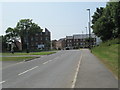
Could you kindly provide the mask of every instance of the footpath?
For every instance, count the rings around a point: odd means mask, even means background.
[[[76,80],[75,88],[118,88],[118,81],[110,70],[108,70],[108,68],[96,57],[87,49],[83,49],[82,52],[82,59],[79,70],[77,77],[77,82]]]

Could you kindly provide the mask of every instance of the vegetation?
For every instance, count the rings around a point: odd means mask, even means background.
[[[100,57],[100,59],[112,72],[118,76],[119,75],[120,77],[120,74],[118,74],[118,70],[119,72],[120,70],[118,66],[118,53],[120,53],[118,50],[118,47],[120,47],[120,44],[116,44],[119,42],[118,39],[112,39],[114,40],[110,40],[106,42],[100,44],[100,46],[98,46],[92,49],[92,53],[95,54],[99,59]]]
[[[13,53],[15,54],[9,53],[3,53],[1,54],[7,56],[10,55],[47,55],[52,54],[57,52],[32,52],[30,53]]]
[[[2,40],[3,46],[5,45],[5,47],[3,47],[4,50],[2,51],[7,51],[5,50],[6,48],[7,43],[9,42],[13,42],[17,39],[15,38],[20,38],[21,40],[22,46],[22,50],[23,50],[27,49],[26,45],[27,47],[26,43],[28,43],[26,41],[28,40],[29,43],[29,39],[28,39],[31,35],[32,36],[34,37],[35,33],[40,32],[42,32],[42,28],[41,30],[40,26],[37,25],[39,24],[33,23],[31,19],[22,19],[17,23],[16,27],[13,28],[9,27],[8,27],[6,31],[6,35],[5,36],[1,36]]]
[[[93,48],[92,51],[98,58],[100,58],[101,62],[102,60],[106,66],[114,72],[112,73],[114,73],[120,77],[120,72],[119,72],[120,70],[118,66],[119,66],[120,62],[118,59],[118,56],[120,52],[119,52],[118,48],[120,45],[120,43],[118,37],[120,37],[120,20],[119,22],[120,18],[120,2],[108,2],[105,8],[103,8],[101,7],[96,9],[96,11],[92,17],[93,17],[92,22],[93,26],[92,24],[93,33],[102,39],[103,43],[100,44],[100,46]]]
[[[24,61],[25,60],[37,58],[35,57],[2,57],[2,61]],[[0,60],[1,60],[1,59],[0,58]]]
[[[120,2],[108,2],[105,8],[97,8],[96,11],[92,17],[93,17],[92,22],[93,26],[92,24],[93,33],[99,37],[104,41],[106,41],[110,39],[117,38],[118,38],[118,37],[120,34],[120,21],[119,23],[120,17]]]

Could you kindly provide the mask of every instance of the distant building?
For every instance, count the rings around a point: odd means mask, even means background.
[[[74,40],[73,37],[74,36],[66,36],[65,43],[65,48],[73,49],[74,43],[74,41],[72,40]]]
[[[81,48],[85,48],[89,47],[89,34],[76,34],[72,36],[66,36],[66,41],[65,39],[66,47],[64,48],[69,49],[74,49]],[[100,40],[100,38],[99,38],[93,34],[91,34],[91,46],[94,46],[99,44]]]
[[[54,50],[58,49],[56,47],[57,40],[52,40],[52,49]]]
[[[45,27],[45,31],[37,33],[33,36],[30,36],[29,39],[29,46],[30,50],[32,50],[33,51],[38,49],[39,50],[49,50],[51,47],[51,35],[50,31],[46,28]]]
[[[63,50],[65,47],[65,38],[61,38],[63,39],[59,39],[56,43],[56,49],[59,50]]]
[[[66,38],[59,39],[58,41],[56,40],[55,40],[51,42],[55,44],[53,44],[54,48],[55,49],[60,49],[58,50],[63,49],[73,49],[84,48],[88,48],[90,44],[89,41],[89,34],[76,34],[72,36],[66,36]],[[91,46],[94,47],[95,45],[99,45],[99,44],[101,41],[101,39],[96,36],[97,35],[91,34]]]
[[[73,49],[84,48],[88,48],[91,43],[91,45],[93,47],[100,44],[101,41],[102,43],[101,39],[96,36],[97,35],[91,34],[91,42],[90,44],[89,41],[89,34],[75,34],[72,36],[66,36],[66,38],[62,38],[58,40],[52,40],[52,48],[55,49],[59,50],[68,49]]]

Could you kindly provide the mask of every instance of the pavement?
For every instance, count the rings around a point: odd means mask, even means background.
[[[95,57],[88,49],[84,49],[83,51],[82,49],[82,59],[79,71],[77,78],[77,79],[76,83],[75,88],[118,88],[118,81],[110,70],[108,70],[104,64],[98,60],[99,59]]]
[[[21,62],[2,69],[2,80],[0,83],[0,85],[1,83],[3,88],[94,88],[95,87],[100,88],[98,87],[102,88],[106,87],[107,88],[112,88],[116,87],[117,88],[118,81],[116,80],[114,76],[99,60],[86,49],[83,50],[65,50],[57,52],[57,53],[46,56],[45,57],[37,58],[34,60],[29,61],[25,62]]]

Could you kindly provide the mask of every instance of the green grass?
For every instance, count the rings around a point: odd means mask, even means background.
[[[47,55],[52,54],[57,52],[35,52],[25,53],[23,52],[19,53],[17,52],[13,54],[11,53],[3,53],[1,54],[6,56],[9,55]]]
[[[0,60],[1,62],[1,60],[4,61],[21,61],[31,59],[37,58],[35,57],[2,57]]]
[[[120,44],[116,44],[115,41],[116,43],[116,38],[115,40],[111,40],[100,44],[101,45],[92,49],[92,53],[98,57],[112,72],[117,76],[120,75],[119,73],[118,75],[118,72],[120,69],[118,69],[118,48],[120,45]]]

